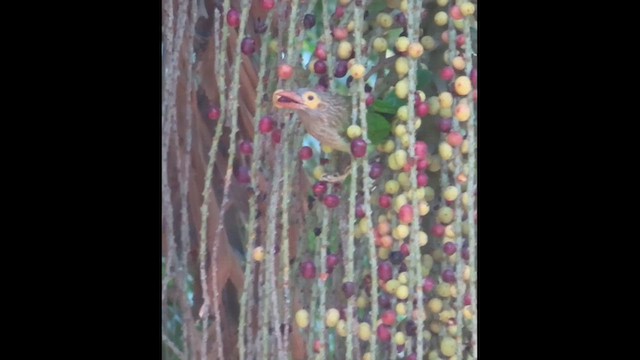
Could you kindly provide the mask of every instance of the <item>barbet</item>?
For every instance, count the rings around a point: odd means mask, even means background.
[[[326,174],[320,179],[332,183],[341,182],[349,175],[352,161],[350,143],[346,134],[346,130],[350,124],[350,104],[347,103],[347,99],[342,96],[326,92],[315,91],[307,88],[303,88],[292,91],[282,90],[276,90],[273,95],[272,101],[275,108],[295,111],[307,133],[313,136],[323,147],[332,149],[337,156],[336,163],[340,173],[332,175]]]

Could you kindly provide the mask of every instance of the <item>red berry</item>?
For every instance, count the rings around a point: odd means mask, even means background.
[[[275,125],[275,123],[274,119],[270,116],[265,116],[259,120],[259,130],[262,134],[266,134],[272,131]]]
[[[241,49],[242,53],[248,56],[252,55],[255,51],[255,42],[254,38],[246,37],[242,40],[241,45]]]
[[[366,107],[368,107],[372,106],[375,101],[375,97],[371,94],[369,93],[366,98],[365,103]]]
[[[403,243],[400,247],[400,251],[403,256],[404,254],[404,258],[405,257],[409,256],[410,252],[409,245],[407,243]]]
[[[270,10],[274,8],[275,6],[275,0],[262,0],[261,5],[262,3],[262,8],[266,10]]]
[[[323,61],[327,59],[327,54],[325,44],[321,42],[319,42],[315,50],[314,54],[318,59],[319,60],[323,60]]]
[[[416,141],[415,146],[415,155],[417,159],[424,159],[427,157],[428,151],[428,145],[423,141]]]
[[[316,268],[313,262],[309,261],[305,261],[300,264],[300,271],[301,273],[303,278],[307,279],[311,279],[315,278],[316,274]]]
[[[396,318],[396,314],[394,310],[387,310],[382,314],[381,318],[382,324],[389,326],[393,326],[395,324]]]
[[[299,158],[304,161],[310,159],[313,155],[313,151],[311,147],[307,146],[303,146],[299,151]]]
[[[465,292],[464,299],[464,305],[466,306],[471,305],[471,297],[469,292],[467,292],[466,294]]]
[[[363,204],[358,204],[356,207],[355,214],[358,219],[364,218],[366,216],[365,209]]]
[[[424,187],[428,185],[428,175],[423,173],[421,173],[417,175],[417,183],[419,187]]]
[[[335,11],[334,16],[338,19],[342,18],[343,17],[345,12],[345,8],[342,6],[338,6]]]
[[[429,113],[430,108],[427,102],[421,102],[417,107],[417,115],[422,118],[426,117]]]
[[[327,71],[327,65],[325,61],[323,60],[317,60],[314,64],[314,69],[313,69],[315,73],[321,75],[326,73]]]
[[[333,36],[336,41],[340,41],[345,40],[348,36],[348,30],[345,28],[341,27],[337,27],[333,29]]]
[[[426,277],[423,282],[423,292],[425,293],[429,293],[434,289],[436,285],[436,281],[432,278],[430,277]]]
[[[384,165],[380,164],[382,163],[375,163],[371,164],[369,175],[374,180],[380,177],[382,174],[384,170]]]
[[[412,205],[408,204],[405,204],[399,209],[398,216],[399,221],[403,224],[410,224],[413,220],[413,209]]]
[[[450,256],[454,254],[456,252],[457,248],[456,244],[452,242],[448,242],[443,245],[443,251],[446,255]]]
[[[235,168],[233,172],[235,177],[238,182],[242,184],[246,184],[250,182],[250,177],[249,168],[246,166],[239,166]]]
[[[456,43],[458,47],[462,47],[465,43],[466,39],[464,35],[465,34],[459,34],[456,38]]]
[[[458,132],[452,131],[447,135],[446,139],[448,144],[455,148],[460,146],[464,140],[462,135]]]
[[[340,60],[336,62],[336,65],[334,71],[334,75],[336,78],[340,78],[344,77],[347,73],[348,69],[348,62],[344,60]]]
[[[441,70],[440,74],[440,78],[444,81],[448,81],[447,82],[452,80],[455,74],[455,72],[453,68],[451,67],[445,67]]]
[[[233,9],[230,9],[227,14],[226,19],[229,26],[233,28],[237,28],[239,26],[240,22],[240,14],[237,10]]]
[[[455,20],[459,20],[463,19],[463,16],[461,12],[459,7],[456,5],[455,5],[450,8],[450,16]]]
[[[250,156],[251,154],[252,156],[253,149],[252,142],[249,140],[244,140],[240,143],[239,148],[240,152],[244,155]]]
[[[339,195],[331,194],[325,197],[323,201],[324,205],[328,208],[336,208],[340,203],[340,198],[337,196]]]
[[[393,274],[391,262],[385,261],[378,265],[378,269],[377,270],[379,279],[385,282],[391,279]]]
[[[275,129],[271,134],[272,141],[277,144],[279,144],[281,140],[281,130],[279,129]]]
[[[366,142],[362,139],[358,138],[359,139],[354,139],[351,143],[351,151],[354,157],[359,158],[361,158],[365,156],[367,152],[367,146]]]
[[[316,197],[320,197],[325,194],[328,188],[328,186],[326,182],[322,181],[318,182],[317,182],[312,186],[312,190],[314,194]]]
[[[378,339],[382,342],[389,342],[391,339],[391,333],[388,327],[382,324],[378,326],[377,331],[377,335]]]
[[[387,194],[384,194],[380,196],[378,202],[380,207],[385,209],[390,208],[392,202],[392,198],[391,196]]]
[[[328,272],[332,272],[334,268],[338,265],[340,260],[338,256],[334,254],[328,254],[326,260],[327,270]]]
[[[435,224],[432,228],[432,235],[435,237],[442,237],[444,234],[445,230],[445,226],[441,224]]]
[[[281,64],[278,68],[278,74],[279,78],[283,80],[287,80],[291,78],[292,77],[294,72],[293,67],[287,64]]]
[[[451,130],[452,126],[452,120],[449,118],[445,118],[447,119],[440,119],[439,123],[439,127],[440,131],[444,133],[448,133]]]
[[[221,114],[219,109],[216,107],[211,107],[208,113],[208,117],[210,120],[217,121],[220,117]]]
[[[319,340],[315,340],[314,343],[313,348],[315,353],[320,353],[322,350],[323,346],[321,341]]]

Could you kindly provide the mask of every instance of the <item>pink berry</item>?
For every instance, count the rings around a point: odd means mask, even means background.
[[[451,130],[452,126],[452,120],[449,118],[445,118],[447,119],[440,119],[439,123],[439,127],[440,131],[444,133],[448,133]]]
[[[378,265],[378,269],[377,270],[379,279],[385,282],[391,279],[393,274],[391,262],[385,261]]]
[[[435,224],[432,228],[432,233],[434,237],[442,237],[444,234],[445,230],[445,226],[441,224]]]
[[[443,251],[446,255],[450,256],[454,254],[456,252],[457,248],[456,244],[452,242],[448,242],[443,245]]]
[[[384,194],[380,196],[378,202],[380,207],[385,209],[390,208],[392,202],[392,198],[391,196],[387,194]]]
[[[420,170],[425,170],[429,167],[429,163],[428,159],[424,158],[426,159],[422,159],[418,160],[417,165],[417,169]]]
[[[417,176],[417,183],[419,187],[424,187],[428,185],[428,175],[424,173],[419,173]]]
[[[366,142],[362,139],[358,138],[359,139],[354,139],[351,143],[351,151],[354,157],[359,158],[361,158],[365,156],[367,152],[367,146]]]
[[[302,275],[303,278],[307,279],[311,279],[315,278],[316,274],[316,268],[313,262],[309,261],[306,261],[300,264],[300,271]]]
[[[259,130],[262,134],[266,134],[272,131],[275,125],[275,123],[274,119],[270,116],[265,116],[259,120]]]
[[[281,140],[281,130],[279,129],[275,129],[271,134],[272,140],[274,143],[279,144]]]
[[[417,159],[424,159],[427,157],[428,151],[428,145],[423,141],[416,141],[415,146],[415,155]]]
[[[418,116],[422,118],[426,117],[429,113],[430,108],[427,102],[421,102],[418,106],[416,110]]]
[[[441,70],[440,74],[440,78],[444,81],[448,81],[447,82],[452,80],[455,74],[455,72],[453,68],[451,67],[445,67]]]
[[[456,5],[455,5],[450,8],[450,16],[455,20],[459,20],[463,19],[464,16],[462,14],[459,7]]]
[[[436,281],[432,278],[430,277],[426,277],[423,282],[423,292],[425,293],[429,293],[434,289],[436,285]]]
[[[314,52],[315,56],[319,59],[317,60],[327,60],[327,54],[325,44],[321,42],[319,42]]]
[[[251,141],[249,140],[244,140],[240,143],[239,148],[241,154],[249,156],[252,155],[253,151],[253,146]]]
[[[240,22],[240,14],[237,10],[233,9],[230,9],[227,14],[226,19],[229,26],[233,28],[237,28],[239,26]]]
[[[372,106],[375,101],[375,96],[374,98],[373,94],[369,93],[366,98],[365,103],[366,107],[368,107]]]
[[[447,135],[446,139],[448,144],[455,148],[460,146],[464,140],[462,135],[458,132],[452,131]]]
[[[211,107],[208,113],[208,117],[210,120],[217,121],[220,117],[221,114],[219,109],[216,107]]]
[[[332,194],[325,196],[323,202],[326,207],[329,208],[336,208],[340,203],[340,197],[339,199],[338,195]]]
[[[465,292],[464,299],[464,305],[466,306],[471,305],[471,297],[469,292],[467,292],[466,294]]]
[[[262,0],[261,5],[262,3],[262,8],[266,10],[270,10],[274,8],[275,6],[275,0]]]
[[[410,224],[413,220],[413,209],[412,205],[408,204],[405,204],[399,209],[398,216],[399,221],[403,224]]]
[[[382,324],[378,326],[377,331],[377,335],[378,339],[382,342],[389,342],[391,339],[391,332],[388,327]]]
[[[328,189],[328,186],[326,182],[322,181],[318,182],[317,182],[312,186],[312,190],[314,194],[316,197],[320,197],[325,194]]]
[[[335,11],[334,16],[337,18],[335,19],[339,19],[343,17],[345,12],[345,8],[342,6],[338,6]]]
[[[303,146],[299,151],[299,158],[304,161],[310,159],[313,155],[313,151],[311,147],[307,146]]]
[[[409,256],[410,252],[410,249],[408,244],[406,243],[402,243],[401,247],[400,245],[400,250],[401,254],[405,257]]]

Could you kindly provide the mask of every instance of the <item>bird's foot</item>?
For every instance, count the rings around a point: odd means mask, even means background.
[[[341,183],[350,175],[351,165],[349,165],[343,174],[334,174],[332,175],[326,174],[322,176],[321,181],[324,181],[330,183]]]

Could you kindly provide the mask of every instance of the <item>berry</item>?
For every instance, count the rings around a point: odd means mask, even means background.
[[[454,254],[456,252],[457,248],[457,246],[452,242],[448,242],[443,245],[443,251],[446,255],[450,256]]]
[[[277,144],[279,144],[281,140],[281,130],[279,129],[275,129],[271,134],[272,141]]]
[[[338,256],[334,254],[328,254],[326,260],[327,270],[329,273],[332,272],[334,268],[338,265],[340,260]]]
[[[405,332],[410,336],[414,336],[416,335],[417,327],[416,323],[412,320],[408,320],[405,327]]]
[[[393,265],[399,265],[404,259],[404,255],[399,251],[393,251],[390,253],[389,260]]]
[[[304,161],[310,159],[313,155],[313,151],[311,147],[307,146],[303,146],[299,151],[299,158]]]
[[[392,203],[392,198],[391,196],[387,194],[384,194],[380,196],[378,200],[378,203],[381,208],[386,209],[390,208]]]
[[[262,0],[261,2],[262,8],[266,10],[270,10],[274,8],[275,6],[275,0]]]
[[[249,168],[246,166],[242,165],[237,167],[234,170],[234,175],[236,179],[239,183],[244,184],[250,183],[250,177]]]
[[[400,209],[398,213],[398,220],[403,224],[410,224],[413,220],[413,209],[412,205],[408,204],[404,204]]]
[[[460,6],[460,11],[463,16],[470,16],[474,14],[475,10],[475,6],[473,3],[469,2],[466,2],[461,5]]]
[[[445,226],[444,226],[441,224],[435,224],[432,228],[432,235],[435,237],[442,237],[444,234],[445,230]]]
[[[464,299],[464,305],[466,306],[471,305],[471,296],[469,292],[467,292],[466,294],[465,292]]]
[[[337,309],[333,308],[329,309],[328,308],[325,319],[325,323],[327,327],[331,328],[335,327],[340,319],[340,313]]]
[[[422,56],[424,52],[424,48],[422,44],[417,42],[415,42],[410,44],[407,51],[409,56],[413,59],[416,60]]]
[[[355,80],[356,80],[360,79],[364,77],[366,71],[365,67],[361,64],[354,64],[351,68],[351,74]]]
[[[316,274],[316,268],[313,262],[309,261],[305,261],[300,264],[300,271],[301,273],[303,278],[307,279],[311,279],[315,278]]]
[[[436,281],[432,278],[430,277],[426,277],[423,282],[423,292],[425,293],[429,293],[434,289],[436,285]]]
[[[355,295],[357,288],[354,282],[344,282],[342,286],[342,291],[343,291],[346,298],[349,298]]]
[[[241,50],[243,54],[248,56],[252,55],[255,51],[256,49],[255,42],[254,38],[246,37],[242,40],[241,45]]]
[[[424,159],[427,157],[428,151],[428,145],[423,141],[420,140],[415,142],[415,156],[419,159]]]
[[[326,73],[327,71],[327,65],[325,61],[323,60],[318,60],[314,63],[313,68],[314,72],[321,75]]]
[[[337,196],[339,195],[331,194],[325,197],[323,201],[324,205],[328,208],[336,208],[340,203],[340,198]]]
[[[351,56],[352,50],[353,52],[353,47],[351,43],[347,41],[340,41],[339,45],[338,43],[337,55],[339,59],[348,60]],[[333,31],[335,32],[337,29]]]
[[[265,256],[265,252],[263,247],[262,246],[258,246],[253,249],[252,256],[254,260],[254,261],[259,262],[263,261]]]
[[[440,77],[442,80],[447,82],[452,80],[455,74],[455,72],[453,68],[451,67],[444,67],[440,72]]]
[[[240,22],[240,14],[237,10],[233,9],[230,9],[227,14],[226,17],[227,22],[229,26],[233,28],[237,28],[239,26]]]
[[[392,270],[392,266],[390,262],[385,261],[385,262],[380,263],[377,270],[379,279],[386,282],[392,278],[393,271]]]
[[[443,26],[447,24],[448,20],[448,16],[446,12],[442,11],[439,12],[435,14],[434,20],[435,24],[439,26]]]
[[[361,341],[367,341],[370,339],[371,335],[371,328],[369,324],[367,323],[360,323],[358,327],[358,336]]]
[[[469,260],[469,251],[468,247],[463,247],[461,254],[462,254],[462,258],[467,261]]]
[[[401,36],[396,40],[395,47],[398,52],[404,53],[403,52],[407,51],[410,44],[409,39],[405,36]]]
[[[393,326],[395,324],[396,320],[396,314],[394,310],[387,310],[382,314],[381,318],[382,324],[389,326]]]
[[[468,95],[471,91],[472,87],[470,79],[466,76],[459,76],[455,81],[454,86],[456,93],[460,95],[460,96],[464,96]]]
[[[462,135],[458,132],[452,131],[447,135],[446,140],[448,144],[455,148],[460,146],[464,140]]]
[[[377,335],[378,339],[382,342],[389,342],[391,339],[391,333],[388,327],[382,324],[378,326],[377,331]]]
[[[402,243],[402,244],[400,247],[400,253],[405,257],[409,256],[410,252],[409,245],[406,243]]]
[[[444,119],[440,119],[439,124],[439,128],[441,132],[446,133],[450,132],[452,128],[452,119],[448,118]]]
[[[305,28],[306,29],[310,29],[314,27],[316,22],[315,15],[311,14],[306,14],[303,19],[303,24]]]
[[[319,340],[315,340],[314,343],[313,348],[315,353],[320,353],[322,351],[323,347],[323,345],[321,341]]]
[[[417,183],[419,187],[424,187],[428,186],[428,175],[423,173],[421,173],[417,175]]]
[[[241,154],[249,156],[252,155],[253,149],[252,142],[249,140],[244,140],[240,143],[239,148]]]
[[[254,25],[254,32],[257,34],[262,34],[266,32],[268,28],[266,21],[264,21],[259,18],[257,18],[254,22],[253,27]]]
[[[366,216],[365,209],[363,204],[357,204],[355,212],[356,218],[361,219],[365,217]]]
[[[309,324],[309,315],[308,311],[304,309],[301,309],[296,312],[295,317],[296,324],[301,328],[306,328]]]
[[[441,277],[442,275],[442,280],[448,283],[452,284],[456,283],[456,279],[454,271],[450,269],[446,269],[442,272]]]
[[[346,28],[340,27],[336,27],[332,32],[334,39],[338,41],[342,41],[348,38],[348,31]],[[350,54],[350,50],[344,50],[343,50],[344,59],[348,59],[350,55]],[[341,56],[339,54],[339,58],[342,58]],[[349,53],[349,54],[345,53],[348,51]],[[346,43],[350,45],[347,41]],[[344,44],[345,48],[346,49],[346,44],[345,46]]]
[[[400,57],[396,59],[395,66],[395,70],[399,77],[401,78],[408,74],[409,70],[409,62],[407,58],[405,57]]]
[[[371,164],[369,175],[374,180],[380,177],[382,174],[384,170],[384,165],[380,164],[382,163],[375,163]]]
[[[293,76],[294,72],[293,67],[287,64],[281,64],[278,68],[278,74],[279,78],[283,80],[287,80],[291,78]]]
[[[440,350],[443,355],[447,357],[452,357],[456,354],[457,346],[456,340],[451,337],[446,336],[442,339],[440,343]]]
[[[314,194],[316,197],[320,197],[325,194],[328,189],[328,186],[326,182],[322,181],[318,182],[317,182],[312,186],[312,190]]]
[[[372,106],[375,101],[375,99],[374,95],[369,93],[366,98],[365,103],[366,107],[368,107]]]
[[[343,60],[336,61],[336,65],[334,71],[334,76],[337,78],[341,78],[345,76],[347,74],[348,70],[348,65],[347,61]]]
[[[455,5],[450,8],[450,13],[451,17],[455,20],[459,20],[463,19],[463,16],[460,9],[457,5]]]
[[[429,113],[429,104],[426,102],[422,102],[417,105],[417,107],[416,112],[418,116],[422,118],[426,117]]]
[[[321,42],[319,42],[314,52],[314,54],[318,59],[319,60],[326,60],[327,58],[327,54],[325,44]]]
[[[334,15],[335,18],[336,16],[336,19],[339,19],[343,17],[345,12],[345,7],[341,6],[337,6]]]
[[[367,146],[366,142],[362,139],[354,139],[351,143],[351,152],[355,158],[361,158],[365,156],[367,152]]]
[[[391,298],[388,294],[383,292],[383,293],[380,294],[378,298],[378,303],[379,307],[384,308],[382,309],[387,309],[391,307]]]
[[[209,110],[208,114],[208,118],[211,120],[216,121],[219,119],[221,114],[219,109],[216,107],[211,107]]]
[[[397,14],[396,14],[394,18],[395,22],[402,27],[406,27],[407,25],[407,19],[405,15],[401,12]]]

